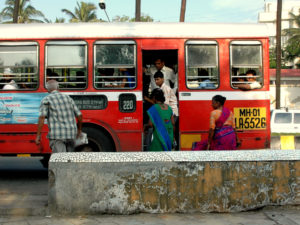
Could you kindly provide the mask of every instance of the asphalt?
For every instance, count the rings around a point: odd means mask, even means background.
[[[255,211],[234,213],[209,213],[205,214],[201,213],[183,214],[148,214],[120,215],[76,216],[78,217],[52,217],[51,215],[41,216],[20,216],[12,215],[0,216],[0,225],[68,225],[92,225],[96,224],[115,225],[178,225],[185,224],[192,225],[196,224],[229,225],[235,224],[238,225],[300,225],[300,208],[294,207],[293,208],[271,207],[267,208]]]

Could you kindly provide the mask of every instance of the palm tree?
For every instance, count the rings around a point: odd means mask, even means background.
[[[115,16],[113,19],[114,22],[135,22],[135,18],[131,18],[128,16],[122,15],[124,16]],[[146,14],[141,13],[143,14],[140,17],[140,21],[143,22],[152,22],[154,21],[153,18]]]
[[[44,15],[41,11],[37,10],[30,4],[30,0],[20,0],[19,6],[19,10],[18,23],[43,23],[43,20],[38,19],[35,17],[42,17],[44,20]],[[4,23],[12,23],[13,21],[13,16],[15,0],[6,0],[5,5],[7,6],[1,11],[0,15],[2,18]]]
[[[291,19],[294,23],[295,22],[298,28],[293,28],[285,29],[283,32],[283,34],[289,37],[287,44],[285,48],[285,54],[287,59],[289,60],[293,60],[298,57],[300,57],[300,14],[298,15],[296,15],[292,13],[290,13]]]
[[[97,7],[92,3],[90,3],[80,2],[80,5],[77,1],[77,7],[75,7],[75,11],[74,13],[67,9],[62,9],[62,12],[66,13],[70,18],[69,22],[73,23],[80,22],[98,22],[101,20],[97,19],[96,12]]]
[[[56,17],[54,23],[65,23],[65,18],[61,18],[63,17],[59,18]],[[52,20],[45,18],[44,21],[45,19],[45,23],[53,23]]]

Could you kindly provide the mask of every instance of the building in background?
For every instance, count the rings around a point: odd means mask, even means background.
[[[277,6],[277,2],[267,2],[265,3],[264,12],[259,12],[258,21],[260,23],[264,23],[268,25],[270,32],[270,48],[275,48],[276,42],[276,22]],[[297,28],[297,27],[296,23],[290,20],[291,18],[290,13],[292,13],[296,15],[299,15],[300,7],[300,2],[299,0],[297,1],[283,1],[282,6],[282,30],[292,28]],[[282,36],[282,46],[284,47],[288,39],[288,37],[284,36]]]
[[[295,65],[299,58],[292,62],[285,61],[283,57],[283,62],[287,68],[294,68],[292,69],[281,69],[281,107],[293,109],[300,109],[300,69],[294,69],[297,67]],[[274,53],[276,45],[276,26],[277,6],[277,2],[265,2],[264,11],[259,13],[258,18],[258,22],[266,24],[268,26],[270,39],[269,43],[270,53],[270,60],[272,56],[272,52],[274,57],[276,57]],[[300,0],[297,1],[282,1],[282,22],[281,26],[282,30],[292,28],[298,28],[296,23],[291,20],[290,12],[295,15],[299,15],[300,11]],[[276,78],[276,69],[270,69],[270,88],[271,110],[276,108],[275,104],[276,88],[275,82]],[[287,36],[282,36],[281,41],[283,50],[286,45],[289,37]]]
[[[292,109],[300,109],[300,69],[282,69],[281,72],[281,107]],[[275,103],[276,91],[276,87],[275,83],[276,77],[276,69],[270,69],[270,91],[271,109],[275,109],[276,107]]]

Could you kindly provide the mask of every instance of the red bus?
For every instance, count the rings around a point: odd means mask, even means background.
[[[144,85],[148,74],[143,72],[151,69],[156,58],[164,58],[165,64],[174,70],[177,77],[177,90],[179,114],[179,145],[181,150],[191,150],[192,142],[206,139],[208,132],[208,122],[211,109],[211,100],[214,95],[221,94],[227,98],[226,105],[234,112],[239,136],[242,141],[241,149],[264,149],[270,146],[270,120],[268,34],[265,26],[256,24],[150,23],[77,23],[75,24],[1,24],[0,47],[0,155],[18,155],[22,154],[43,155],[51,153],[46,135],[48,129],[46,125],[43,130],[42,143],[38,146],[34,144],[40,100],[48,94],[44,86],[47,80],[53,78],[59,81],[61,91],[71,96],[82,111],[84,120],[83,129],[88,135],[89,143],[83,150],[102,151],[142,151],[144,143],[143,127],[145,111],[143,107],[143,91],[148,93],[149,88]],[[242,76],[249,68],[256,71],[256,80],[262,84],[261,88],[248,91],[241,91],[234,86],[238,76]],[[211,87],[201,88],[201,84],[206,77],[210,79]],[[17,88],[7,88],[7,81],[14,82]],[[201,69],[208,71],[205,76],[200,74]]]

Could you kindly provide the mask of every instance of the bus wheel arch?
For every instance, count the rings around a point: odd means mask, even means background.
[[[89,124],[84,123],[82,128],[82,132],[87,133],[89,143],[86,145],[84,145],[76,147],[75,151],[82,152],[116,152],[116,147],[115,142],[111,134],[103,127],[98,125],[92,124],[87,123]]]

